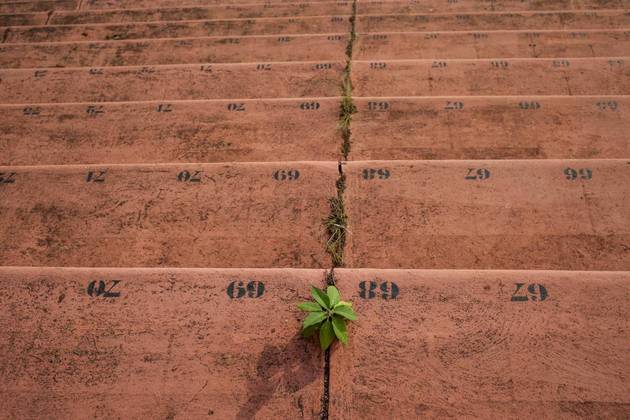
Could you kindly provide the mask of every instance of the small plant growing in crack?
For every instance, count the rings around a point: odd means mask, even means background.
[[[353,310],[351,302],[342,301],[338,289],[334,286],[328,286],[326,292],[313,286],[311,292],[315,302],[305,302],[298,305],[299,309],[310,313],[303,321],[302,333],[304,337],[314,336],[315,332],[319,331],[319,339],[321,350],[327,350],[336,337],[345,345],[348,341],[347,321],[354,321],[358,318]]]

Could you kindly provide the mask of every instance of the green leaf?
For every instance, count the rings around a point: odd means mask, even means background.
[[[316,324],[303,329],[302,334],[305,337],[310,337],[317,331],[320,326],[320,324]]]
[[[352,307],[352,302],[344,301],[339,301],[336,306],[347,306]]]
[[[322,307],[317,303],[313,302],[305,302],[298,305],[297,304],[298,308],[304,311],[311,312],[315,312],[322,311]]]
[[[328,309],[330,308],[330,304],[328,296],[321,290],[315,287],[312,287],[312,291],[311,292],[313,297],[323,308]]]
[[[356,315],[351,307],[344,305],[340,305],[342,306],[336,306],[333,311],[334,314],[337,314],[352,321],[356,320],[357,316]]]
[[[340,316],[334,316],[332,320],[332,324],[334,332],[338,339],[345,345],[348,341],[348,335],[346,325],[346,320]]]
[[[327,313],[325,312],[312,312],[304,319],[303,324],[303,330],[304,330],[311,326],[316,325],[320,323],[325,319],[327,318]]]
[[[334,340],[335,336],[331,322],[327,320],[327,321],[323,323],[319,333],[320,344],[321,350],[325,350],[329,347],[333,340]]]
[[[338,304],[340,301],[340,294],[338,290],[335,286],[328,286],[327,291],[327,295],[329,299],[330,306],[331,308]]]

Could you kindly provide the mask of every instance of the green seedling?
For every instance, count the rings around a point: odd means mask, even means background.
[[[353,321],[357,319],[356,315],[353,310],[351,302],[342,301],[338,289],[334,286],[328,286],[326,292],[313,286],[311,292],[315,302],[305,302],[298,305],[298,308],[309,313],[303,322],[302,332],[303,336],[308,337],[314,335],[316,331],[319,331],[319,339],[321,350],[327,350],[336,337],[345,345],[348,343],[347,320]]]

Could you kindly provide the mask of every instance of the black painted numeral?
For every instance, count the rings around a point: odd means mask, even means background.
[[[541,302],[547,299],[548,293],[544,285],[540,284],[530,284],[524,289],[525,283],[516,283],[516,288],[511,298],[511,302],[525,302],[529,301],[536,302]]]
[[[377,102],[371,101],[369,102],[368,103],[368,110],[373,111],[386,111],[390,108],[390,104],[387,102],[383,102],[385,101]]]
[[[384,62],[370,62],[369,64],[369,68],[372,69],[380,70],[385,69],[387,68],[387,64]]]
[[[5,172],[0,172],[0,184],[11,184],[15,183],[15,177],[16,173],[14,172],[7,173]]]
[[[381,179],[382,180],[388,179],[390,176],[390,170],[383,168],[367,168],[362,171],[362,178],[365,180]]]
[[[172,105],[170,104],[159,104],[157,108],[157,112],[164,113],[168,113],[173,111]]]
[[[245,285],[243,281],[232,281],[228,286],[226,291],[228,296],[232,299],[249,298],[258,298],[262,297],[265,291],[265,287],[263,281],[250,281]]]
[[[89,171],[87,174],[86,178],[86,182],[91,183],[101,183],[105,182],[105,177],[107,173],[107,171]]]
[[[201,65],[200,68],[201,71],[207,73],[213,72],[212,71],[212,66],[210,65]]]
[[[363,281],[359,283],[359,296],[364,299],[372,299],[379,295],[382,299],[387,300],[396,299],[399,293],[399,288],[396,283],[392,282],[387,282],[367,281]]]
[[[600,101],[596,103],[597,108],[600,110],[609,110],[616,111],[618,108],[618,103],[615,101]]]
[[[201,182],[201,177],[202,171],[193,171],[192,173],[186,170],[179,172],[177,176],[177,180],[180,182],[184,182],[197,183]]]
[[[569,168],[565,168],[563,172],[567,180],[575,180],[579,179],[588,180],[592,179],[593,174],[591,169],[585,168],[577,169]]]
[[[91,297],[115,298],[120,297],[120,291],[112,291],[122,280],[111,280],[108,286],[106,281],[102,280],[95,281],[90,282],[87,287],[87,294]]]
[[[468,168],[468,171],[466,176],[465,177],[466,180],[485,180],[489,178],[490,178],[491,174],[489,170],[484,168]]]
[[[330,63],[318,63],[314,65],[314,67],[315,69],[320,70],[332,69],[332,64]]]
[[[298,170],[292,169],[286,170],[282,169],[284,170],[278,170],[273,173],[273,178],[278,181],[293,181],[298,180],[300,176],[300,172]]]
[[[528,102],[526,101],[522,101],[524,102],[519,102],[519,108],[525,110],[536,110],[541,108],[541,106],[539,102],[533,101]]]
[[[270,64],[264,63],[262,64],[257,64],[256,66],[256,70],[261,71],[268,71],[272,70],[272,65]]]
[[[23,109],[23,115],[30,116],[39,116],[41,111],[41,108],[39,107],[27,107]]]
[[[47,70],[35,70],[34,73],[34,77],[37,78],[42,78],[46,76],[48,72]]]
[[[303,110],[318,110],[320,107],[320,103],[318,102],[303,102],[298,106]]]
[[[570,62],[567,60],[553,60],[552,64],[554,68],[555,67],[558,67],[563,68],[570,67]]]
[[[227,105],[227,109],[230,111],[234,111],[241,112],[246,110],[245,108],[245,104],[243,103],[230,103]]]
[[[86,109],[86,113],[91,117],[95,117],[101,115],[105,113],[104,107],[101,105],[88,105]]]
[[[447,66],[447,62],[443,61],[433,61],[432,66],[430,67],[435,68],[446,68]]]
[[[342,36],[340,35],[329,35],[327,38],[328,41],[340,41],[342,40]]]
[[[464,109],[464,104],[463,102],[453,101],[447,101],[445,106],[444,109],[447,110],[460,110]]]
[[[501,60],[499,61],[490,61],[491,65],[493,68],[506,69],[509,67],[509,63],[506,61]]]
[[[104,70],[101,68],[90,68],[89,70],[89,74],[92,75],[102,75],[104,74]]]

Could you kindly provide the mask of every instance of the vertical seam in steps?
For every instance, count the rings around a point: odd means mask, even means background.
[[[350,32],[346,52],[346,62],[343,75],[341,88],[342,92],[339,117],[339,125],[342,143],[340,147],[341,157],[338,163],[338,177],[336,181],[336,197],[329,198],[330,214],[324,222],[326,227],[328,237],[326,245],[327,252],[331,255],[331,268],[326,274],[326,283],[331,286],[335,285],[334,268],[344,266],[344,250],[346,242],[347,228],[347,215],[345,211],[344,195],[346,184],[346,178],[343,166],[348,159],[351,147],[351,126],[352,116],[356,111],[356,107],[353,102],[351,73],[353,50],[356,39],[357,0],[352,2],[352,14],[350,18]],[[323,393],[321,399],[321,420],[328,420],[329,416],[330,395],[331,361],[331,346],[324,353],[324,364]]]

